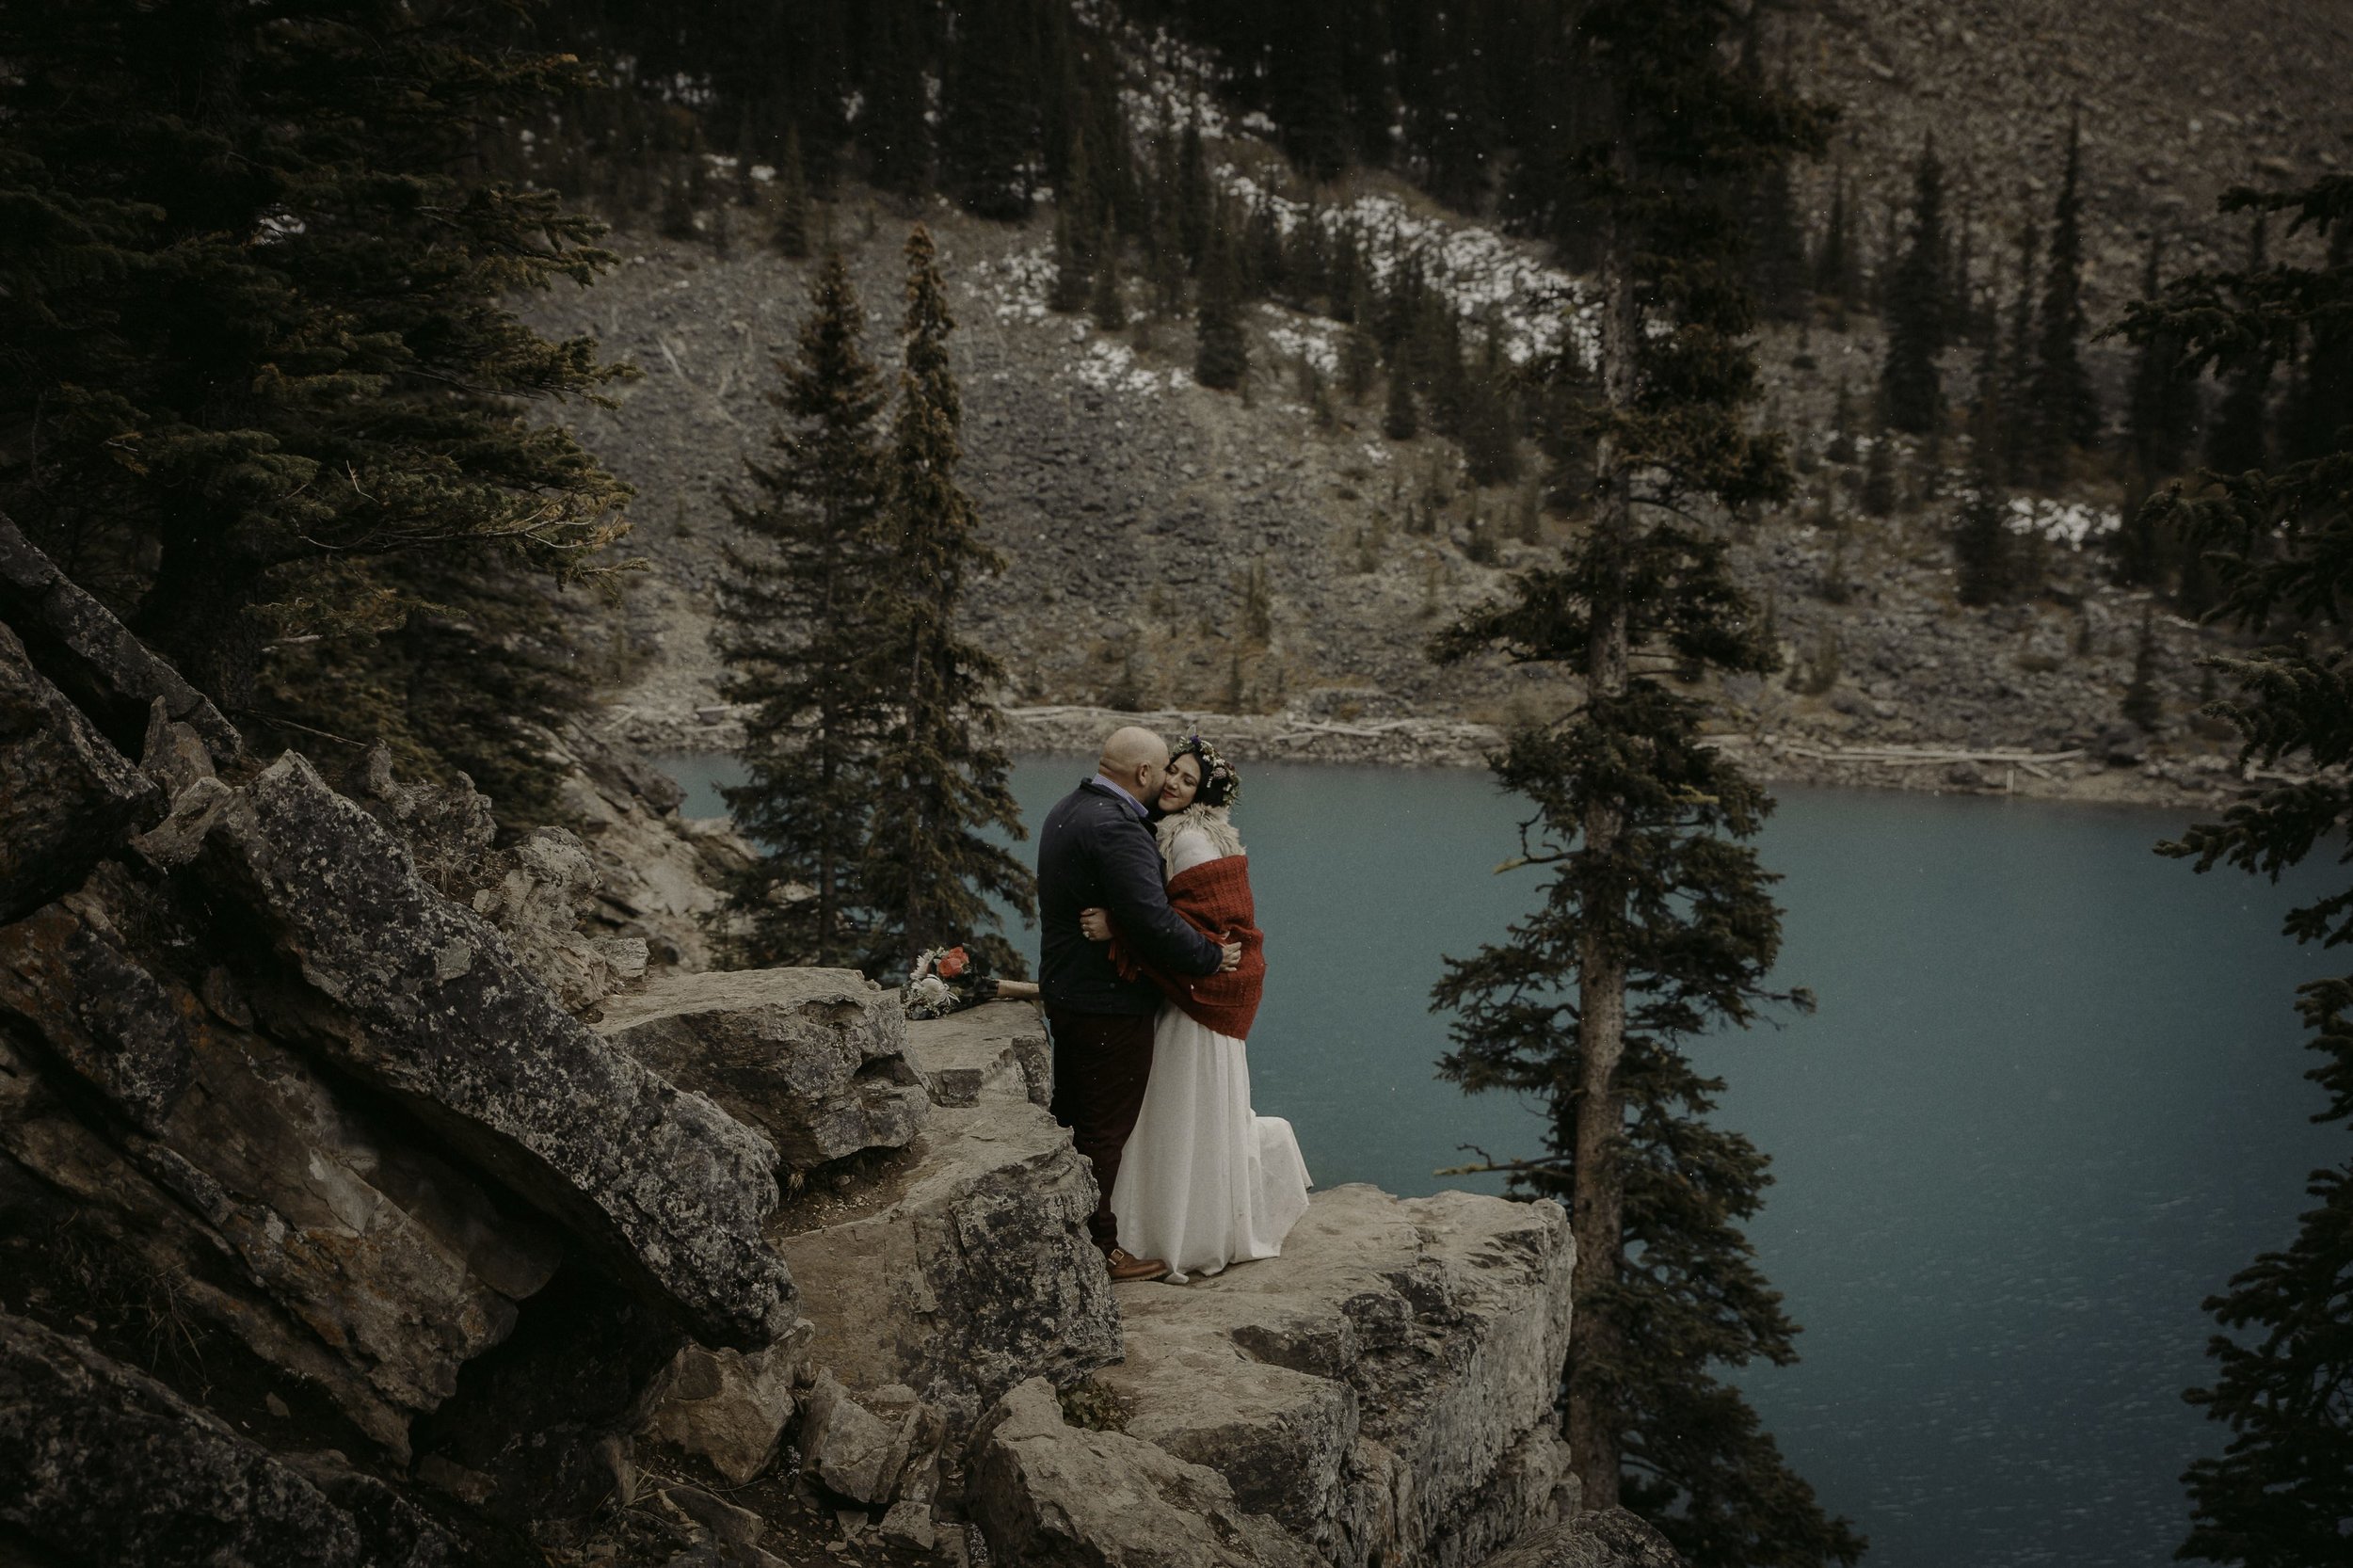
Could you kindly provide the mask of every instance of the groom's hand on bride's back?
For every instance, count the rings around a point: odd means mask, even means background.
[[[1221,943],[1222,958],[1218,973],[1230,973],[1238,969],[1242,949],[1239,941]]]

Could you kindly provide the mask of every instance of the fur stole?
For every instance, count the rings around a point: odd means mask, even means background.
[[[1166,880],[1176,874],[1174,862],[1176,836],[1189,828],[1203,832],[1219,856],[1241,856],[1246,852],[1236,829],[1230,824],[1228,808],[1196,803],[1160,820],[1155,829]]]

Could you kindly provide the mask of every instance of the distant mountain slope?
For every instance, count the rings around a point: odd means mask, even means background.
[[[960,321],[955,353],[968,408],[966,478],[1009,568],[973,596],[972,619],[1008,661],[1013,703],[1087,702],[1347,720],[1415,715],[1506,723],[1554,710],[1565,689],[1502,665],[1437,670],[1420,653],[1429,632],[1560,536],[1549,518],[1524,545],[1525,491],[1466,488],[1448,442],[1382,439],[1379,392],[1320,422],[1294,390],[1295,362],[1329,357],[1334,324],[1269,305],[1249,311],[1254,373],[1249,399],[1193,386],[1191,320],[1156,321],[1114,334],[1047,310],[1051,208],[1016,229],[851,188],[833,211],[887,359],[897,312],[897,244],[917,216],[935,226]],[[2046,217],[2070,104],[2084,106],[2094,321],[2135,288],[2149,224],[2181,218],[2230,254],[2236,236],[2203,215],[2223,184],[2267,169],[2313,172],[2343,154],[2315,117],[2346,109],[2333,84],[2353,79],[2353,24],[2345,9],[2256,0],[2220,19],[2116,3],[1891,4],[1791,8],[1787,47],[1802,80],[1847,102],[1841,156],[1877,201],[1897,191],[1926,130],[1978,199],[1980,259],[1993,247],[1983,218]],[[1897,515],[1870,519],[1857,505],[1863,461],[1831,428],[1839,386],[1853,392],[1859,438],[1881,345],[1867,315],[1847,331],[1777,329],[1766,339],[1767,414],[1793,432],[1806,472],[1797,504],[1759,520],[1741,558],[1779,627],[1791,672],[1723,694],[1726,727],[1811,746],[1948,744],[2136,755],[2141,743],[2117,732],[2146,599],[2115,590],[2086,538],[2113,524],[2117,489],[2090,470],[2038,514],[2057,541],[2038,546],[2046,591],[2025,603],[1976,612],[1954,603],[1948,537],[1961,454],[1898,443]],[[636,544],[656,565],[632,613],[664,649],[619,703],[621,727],[664,744],[692,744],[716,673],[704,635],[728,518],[720,498],[765,439],[773,357],[802,312],[805,271],[740,238],[727,249],[622,234],[631,264],[592,292],[542,306],[544,326],[592,332],[648,373],[616,412],[582,411],[577,427],[639,489]],[[1515,336],[1549,326],[1526,317],[1546,274],[1540,249],[1449,215],[1390,176],[1355,175],[1323,200],[1420,228],[1433,252],[1464,258],[1451,290],[1466,314],[1499,303]],[[2149,788],[2201,788],[2217,777],[2217,742],[2192,722],[2202,689],[2197,628],[2152,617],[2153,678],[2164,703]],[[1273,179],[1273,154],[1256,136],[1222,122],[1209,149],[1229,184]],[[745,237],[761,222],[739,208],[705,217]],[[1964,391],[1966,353],[1954,354],[1947,385]],[[2233,92],[2234,72],[2265,85],[2261,95]],[[1405,533],[1409,513],[1435,518],[1432,533]]]
[[[1908,165],[1933,132],[1951,184],[1996,226],[2004,248],[2028,213],[2047,228],[2069,115],[2080,107],[2086,149],[2089,301],[2098,321],[2137,288],[2147,234],[2162,233],[2175,266],[2237,260],[2245,241],[2242,224],[2216,216],[2216,198],[2231,184],[2291,183],[2353,163],[2353,7],[2310,0],[1940,0],[1930,5],[1890,0],[1794,0],[1768,26],[1785,32],[1786,57],[1804,89],[1845,106],[1836,154],[1874,197],[1873,220],[1908,193]],[[1821,203],[1835,163],[1813,170],[1804,187]]]

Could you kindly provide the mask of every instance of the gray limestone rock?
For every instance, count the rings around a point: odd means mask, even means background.
[[[502,936],[471,912],[435,894],[387,831],[291,752],[247,785],[207,840],[197,867],[216,895],[238,901],[273,949],[281,972],[254,987],[256,1011],[276,1037],[320,1055],[404,1104],[467,1158],[564,1225],[609,1270],[674,1310],[704,1343],[755,1349],[771,1342],[792,1322],[791,1277],[759,1234],[777,1197],[770,1145],[700,1096],[680,1090],[565,1013],[546,987],[520,968]]]
[[[680,1085],[707,1094],[726,1110],[768,1133],[785,1165],[806,1169],[868,1149],[904,1147],[922,1123],[928,1104],[905,1056],[906,1026],[898,999],[849,969],[779,968],[666,975],[609,1004],[598,1028],[616,1046]]]
[[[991,1415],[989,1428],[977,1439],[968,1507],[996,1554],[1030,1568],[1319,1568],[1319,1559],[1271,1521],[1241,1509],[1224,1476],[1125,1432],[1074,1429],[1064,1422],[1052,1387],[1042,1379],[1031,1379],[1013,1388]]]
[[[985,1094],[1009,1094],[1043,1107],[1050,1103],[1052,1086],[1050,1048],[1036,1005],[1025,1001],[983,1004],[935,1019],[910,1021],[906,1030],[906,1053],[935,1106],[969,1107]]]
[[[79,882],[98,859],[165,815],[164,793],[126,760],[32,663],[24,644],[8,627],[0,623],[0,920],[14,919]]]
[[[168,717],[194,728],[216,765],[244,755],[243,738],[214,706],[134,635],[113,614],[62,572],[4,516],[0,516],[0,618],[20,635],[34,663],[126,758],[140,755],[153,703],[160,698]]]
[[[85,1343],[14,1316],[0,1315],[0,1527],[37,1546],[42,1564],[189,1568],[219,1563],[270,1563],[304,1568],[434,1568],[456,1556],[440,1528],[379,1484],[346,1470],[324,1475],[324,1487],[144,1374],[115,1363]]]
[[[1408,1201],[1356,1184],[1318,1194],[1277,1258],[1238,1265],[1183,1287],[1151,1283],[1119,1287],[1128,1357],[1096,1377],[1129,1404],[1128,1432],[1222,1473],[1243,1506],[1270,1513],[1331,1562],[1356,1568],[1376,1560],[1459,1568],[1552,1515],[1568,1456],[1554,1429],[1553,1396],[1567,1344],[1571,1245],[1565,1214],[1552,1203],[1521,1204],[1453,1192]]]
[[[1657,1529],[1624,1509],[1612,1509],[1580,1514],[1571,1521],[1540,1529],[1480,1564],[1480,1568],[1682,1568],[1683,1560]]]
[[[217,777],[211,753],[195,727],[171,718],[165,699],[159,696],[151,702],[148,727],[139,758],[139,768],[171,798],[194,784]]]
[[[1120,1355],[1120,1324],[1105,1270],[1083,1227],[1096,1204],[1095,1180],[1062,1128],[1027,1100],[991,1095],[967,1109],[937,1109],[906,1154],[904,1167],[822,1228],[777,1236],[776,1243],[800,1283],[815,1327],[809,1355],[861,1389],[903,1383],[946,1413],[952,1428],[962,1432],[1006,1389],[1033,1375],[1066,1384]]]
[[[782,1432],[795,1413],[793,1384],[797,1346],[781,1342],[763,1351],[745,1352],[690,1345],[681,1350],[673,1363],[665,1392],[644,1431],[646,1436],[705,1459],[732,1485],[746,1485],[767,1467]]]
[[[836,1494],[872,1507],[890,1503],[910,1453],[905,1424],[888,1420],[870,1410],[827,1369],[820,1369],[808,1392],[800,1442],[805,1466]]]
[[[558,1238],[543,1224],[509,1214],[471,1176],[376,1123],[289,1050],[224,1017],[128,945],[123,932],[153,918],[124,873],[109,867],[70,897],[0,930],[0,1016],[13,1019],[129,1124],[114,1142],[137,1170],[196,1217],[277,1309],[348,1366],[349,1375],[328,1385],[356,1423],[402,1453],[406,1421],[451,1397],[461,1364],[504,1338],[515,1320],[517,1304],[547,1283],[561,1257]],[[288,1365],[272,1333],[246,1336],[254,1351],[299,1377],[311,1371],[311,1356]]]
[[[601,878],[583,842],[566,829],[542,826],[491,858],[492,881],[473,893],[471,904],[504,932],[520,963],[552,989],[568,1011],[584,1012],[644,969],[643,943],[632,956],[584,935],[581,926],[591,917]]]

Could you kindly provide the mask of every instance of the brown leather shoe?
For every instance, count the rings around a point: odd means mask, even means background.
[[[1115,1246],[1105,1255],[1110,1276],[1113,1282],[1149,1281],[1162,1279],[1171,1272],[1170,1265],[1164,1260],[1154,1258],[1139,1258]]]

